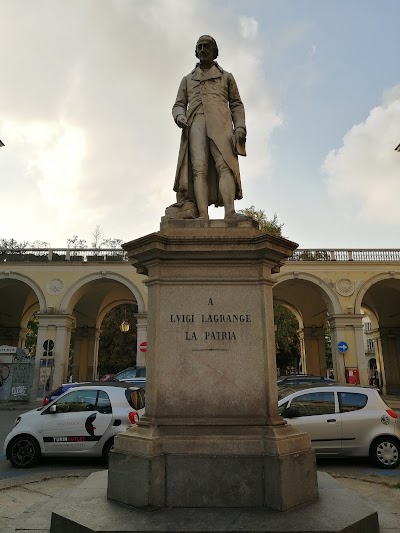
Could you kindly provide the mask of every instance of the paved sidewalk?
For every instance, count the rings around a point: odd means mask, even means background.
[[[50,533],[51,514],[54,509],[65,501],[71,492],[82,483],[87,476],[82,474],[49,479],[48,477],[38,481],[23,483],[0,490],[0,533]],[[388,480],[381,481],[372,476],[368,479],[340,478],[336,476],[337,480],[347,488],[360,494],[378,514],[381,533],[400,533],[400,483]]]

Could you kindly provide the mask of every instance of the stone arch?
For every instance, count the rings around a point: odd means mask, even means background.
[[[377,329],[379,326],[379,321],[375,311],[367,305],[363,303],[361,307],[364,311],[365,313],[369,318],[371,322],[372,326],[373,329]],[[361,308],[360,310],[361,313]]]
[[[106,305],[99,314],[97,318],[96,325],[97,328],[100,328],[103,320],[106,314],[112,309],[122,304],[127,304],[131,303],[131,302],[125,299],[120,299],[122,300],[115,301]]]
[[[274,303],[280,304],[282,305],[292,312],[299,324],[299,329],[302,329],[304,325],[303,318],[301,313],[297,308],[293,306],[289,303],[282,299],[278,299],[274,300]]]
[[[361,312],[362,302],[364,298],[366,293],[372,286],[381,281],[389,279],[395,279],[400,280],[400,273],[393,272],[389,273],[378,274],[374,276],[361,285],[358,291],[357,295],[355,299],[355,312],[356,314]]]
[[[320,278],[312,274],[308,274],[303,272],[291,272],[282,275],[278,275],[275,279],[277,285],[279,285],[286,281],[298,279],[306,281],[318,286],[322,289],[326,296],[327,302],[332,305],[332,309],[329,309],[330,314],[342,314],[342,307],[338,298],[336,294],[332,288],[324,281]]]
[[[43,292],[39,286],[29,277],[19,273],[15,272],[7,272],[1,273],[0,271],[0,279],[14,279],[22,282],[29,286],[33,290],[36,295],[38,299],[39,305],[39,311],[42,313],[47,311],[47,306],[45,297]]]
[[[65,294],[60,305],[60,313],[68,313],[69,306],[71,305],[71,301],[76,292],[85,285],[90,282],[105,278],[113,280],[120,283],[129,289],[135,297],[138,307],[138,313],[144,313],[146,312],[144,299],[140,291],[136,285],[128,279],[117,273],[108,271],[106,272],[101,272],[90,274],[81,278],[68,289]]]

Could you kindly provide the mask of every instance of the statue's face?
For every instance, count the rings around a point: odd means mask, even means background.
[[[210,63],[213,61],[214,53],[214,46],[211,40],[205,39],[200,39],[196,45],[196,50],[197,56],[201,63]]]

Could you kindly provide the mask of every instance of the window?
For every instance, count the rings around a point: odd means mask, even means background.
[[[145,393],[144,389],[140,389],[134,390],[128,388],[128,389],[125,390],[125,395],[130,406],[137,411],[144,408],[145,406]]]
[[[93,390],[78,390],[72,391],[61,398],[56,403],[58,413],[72,412],[93,411],[97,410],[100,414],[111,414],[112,410],[111,403],[108,394],[104,391],[91,389]]]
[[[66,412],[79,412],[83,411],[94,410],[96,404],[97,390],[76,390],[72,391],[61,398],[56,402],[57,412],[61,413]]]
[[[340,411],[342,413],[344,413],[361,409],[367,404],[368,397],[364,394],[358,393],[344,393],[339,392],[338,396]]]
[[[104,391],[99,390],[98,393],[96,408],[99,413],[104,414],[111,414],[112,412],[112,408],[110,400],[108,394]]]
[[[296,409],[300,414],[300,416],[310,416],[331,414],[335,414],[335,399],[334,392],[320,392],[304,394],[293,399],[289,407]]]
[[[367,347],[368,353],[374,353],[374,340],[372,339],[368,339],[367,342]]]

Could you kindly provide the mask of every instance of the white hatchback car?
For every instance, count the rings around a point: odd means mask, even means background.
[[[28,468],[37,464],[42,456],[99,456],[107,460],[114,441],[114,436],[135,424],[144,413],[145,403],[145,390],[122,382],[98,382],[70,388],[69,390],[47,405],[38,409],[31,410],[17,417],[13,428],[6,438],[4,445],[4,453],[14,467]]]
[[[339,385],[331,385],[302,388],[288,387],[279,389],[278,396],[279,413],[292,425],[301,431],[307,432],[310,436],[312,445],[319,457],[369,456],[377,466],[387,469],[398,467],[400,460],[400,428],[397,415],[383,400],[376,389],[367,387]]]

